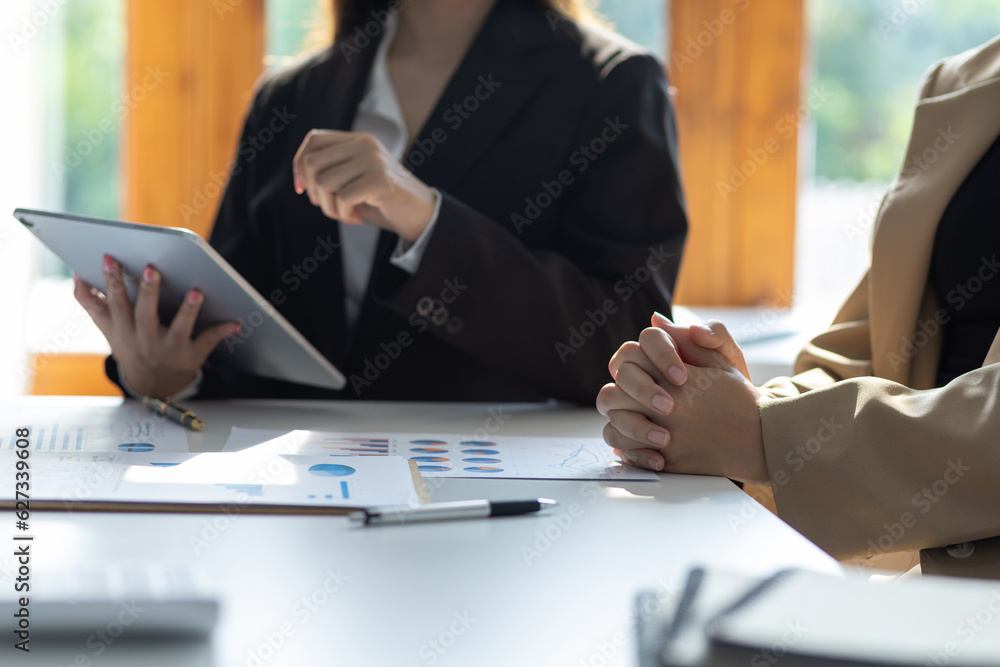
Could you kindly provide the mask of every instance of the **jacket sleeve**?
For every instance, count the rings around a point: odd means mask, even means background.
[[[805,346],[796,359],[794,376],[776,378],[759,387],[766,396],[776,398],[795,396],[801,393],[829,385],[843,379],[868,376],[872,373],[868,296],[868,274],[866,274],[843,305],[828,330],[816,336]]]
[[[676,161],[674,117],[662,68],[654,58],[644,55],[625,59],[607,74],[598,103],[586,112],[577,132],[581,148],[603,137],[607,150],[574,173],[574,182],[555,198],[555,246],[548,248],[529,248],[521,241],[516,223],[491,219],[445,192],[439,218],[417,272],[399,285],[376,285],[375,296],[404,319],[418,309],[422,299],[435,298],[452,285],[452,301],[446,305],[448,325],[428,329],[455,347],[487,364],[517,373],[550,396],[590,403],[607,379],[607,361],[623,340],[636,337],[655,309],[668,314],[687,226]]]
[[[885,380],[870,377],[845,380],[792,397],[764,402],[761,415],[766,457],[779,516],[825,550],[839,558],[868,557],[888,552],[932,548],[1000,535],[1000,486],[996,481],[1000,465],[1000,449],[995,445],[1000,428],[1000,363],[994,363],[960,376],[944,387],[919,391]]]

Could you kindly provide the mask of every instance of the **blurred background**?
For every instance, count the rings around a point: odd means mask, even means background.
[[[719,313],[739,323],[736,335],[748,345],[779,339],[774,370],[781,370],[804,334],[824,326],[865,270],[871,227],[882,193],[903,161],[919,77],[934,61],[984,42],[1000,33],[1000,0],[600,0],[594,6],[619,32],[652,50],[663,60],[676,91],[683,176],[691,210],[692,235],[677,296],[695,318]],[[326,10],[320,0],[7,0],[0,10],[0,84],[7,93],[0,112],[4,148],[0,169],[0,278],[6,286],[4,315],[0,329],[0,395],[117,393],[99,370],[107,345],[74,300],[68,270],[7,214],[16,207],[33,207],[191,228],[204,235],[210,228],[222,173],[233,151],[242,114],[259,73],[322,45]]]

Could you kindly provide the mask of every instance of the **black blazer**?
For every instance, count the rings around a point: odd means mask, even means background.
[[[553,397],[590,404],[608,378],[607,361],[622,342],[636,337],[655,309],[668,314],[687,225],[676,163],[674,119],[662,67],[655,58],[619,36],[559,19],[530,0],[498,1],[404,162],[418,178],[444,193],[440,216],[417,273],[412,276],[389,263],[397,235],[381,233],[368,291],[355,332],[345,322],[343,270],[338,249],[338,226],[293,189],[291,159],[307,132],[314,128],[350,130],[375,57],[379,36],[366,41],[350,30],[330,49],[263,82],[250,109],[210,243],[349,379],[346,390],[334,392],[237,375],[207,364],[200,397],[260,396],[424,400],[529,401]]]

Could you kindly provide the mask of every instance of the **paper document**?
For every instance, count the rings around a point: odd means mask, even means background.
[[[174,507],[191,510],[236,506],[252,513],[257,508],[312,508],[318,510],[420,502],[423,489],[407,461],[399,458],[360,459],[336,463],[328,457],[281,455],[261,448],[238,453],[126,453],[31,452],[29,460],[31,475],[31,507],[42,509],[86,508],[90,503],[134,505],[120,509],[156,510]],[[17,462],[22,460],[10,449],[0,452],[0,504],[11,506]]]
[[[398,457],[415,462],[423,477],[531,479],[549,479],[655,481],[660,478],[653,472],[622,465],[609,447],[600,438],[574,438],[496,437],[488,441],[465,439],[461,436],[444,434],[386,434],[295,431],[270,440],[259,446],[290,454],[329,457],[333,460],[349,460]],[[237,451],[274,433],[265,431],[256,439],[249,429],[234,428],[222,451]]]
[[[185,428],[157,415],[137,403],[127,402],[119,406],[57,407],[43,405],[33,406],[0,407],[0,451],[14,448],[15,429],[29,427],[32,451],[54,451],[69,452],[78,451],[181,452],[189,451]]]

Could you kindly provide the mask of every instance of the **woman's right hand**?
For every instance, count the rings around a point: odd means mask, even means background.
[[[169,327],[163,326],[158,318],[158,305],[161,277],[156,269],[148,265],[144,269],[134,309],[123,283],[120,265],[110,256],[104,255],[103,270],[106,288],[102,293],[74,274],[74,295],[107,339],[126,382],[136,393],[165,399],[189,383],[214,349],[224,339],[240,330],[239,324],[232,322],[212,326],[192,340],[192,335],[196,319],[203,301],[203,295],[197,290],[189,291]]]

